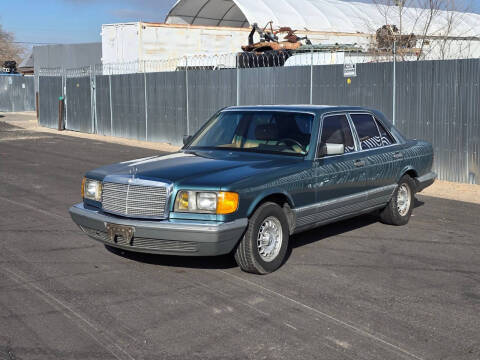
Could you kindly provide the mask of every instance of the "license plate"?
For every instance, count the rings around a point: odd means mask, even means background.
[[[132,244],[131,243],[131,241],[133,237],[135,229],[131,226],[127,226],[107,223],[106,226],[107,233],[109,238],[110,242],[116,243],[118,242],[118,238],[120,235],[123,239],[122,243]]]

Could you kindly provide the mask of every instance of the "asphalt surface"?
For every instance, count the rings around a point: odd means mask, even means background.
[[[141,255],[110,250],[82,234],[67,215],[69,206],[80,201],[80,180],[86,171],[101,165],[151,155],[155,151],[90,140],[19,130],[0,119],[0,359],[374,359],[480,359],[480,206],[418,195],[413,217],[406,227],[385,226],[369,215],[331,225],[292,238],[293,247],[288,261],[278,272],[265,276],[256,276],[240,272],[231,257],[195,258]]]

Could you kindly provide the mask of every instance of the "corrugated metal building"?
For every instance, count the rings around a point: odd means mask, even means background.
[[[102,45],[99,41],[98,43],[63,44],[51,45],[35,46],[33,49],[35,73],[38,74],[39,69],[51,68],[78,68],[101,63],[102,51]]]

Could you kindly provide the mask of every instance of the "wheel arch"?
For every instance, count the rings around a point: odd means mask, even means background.
[[[409,175],[411,178],[415,180],[418,176],[418,174],[417,170],[413,168],[414,167],[409,165],[404,168],[403,169],[400,173],[399,178],[398,176],[397,182],[405,175]]]
[[[407,175],[411,177],[415,185],[415,187],[412,191],[417,192],[418,180],[417,182],[418,175],[419,177],[417,170],[411,166],[406,166],[402,171],[400,174],[400,175],[397,180],[397,184],[399,182],[401,178],[405,175]]]
[[[292,234],[294,230],[296,221],[295,214],[292,210],[295,206],[293,199],[290,194],[284,191],[278,190],[270,190],[270,191],[262,193],[256,197],[249,207],[246,215],[250,218],[257,208],[266,202],[273,202],[279,205],[284,211],[287,218],[289,229],[290,234]]]

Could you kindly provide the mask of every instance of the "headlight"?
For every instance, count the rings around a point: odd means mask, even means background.
[[[179,191],[176,197],[174,211],[179,212],[205,213],[216,214],[229,214],[235,212],[238,207],[239,198],[237,193],[229,192],[210,192],[188,191]]]
[[[86,178],[84,178],[82,184],[82,198],[96,201],[100,202],[102,198],[102,183],[99,181]]]

